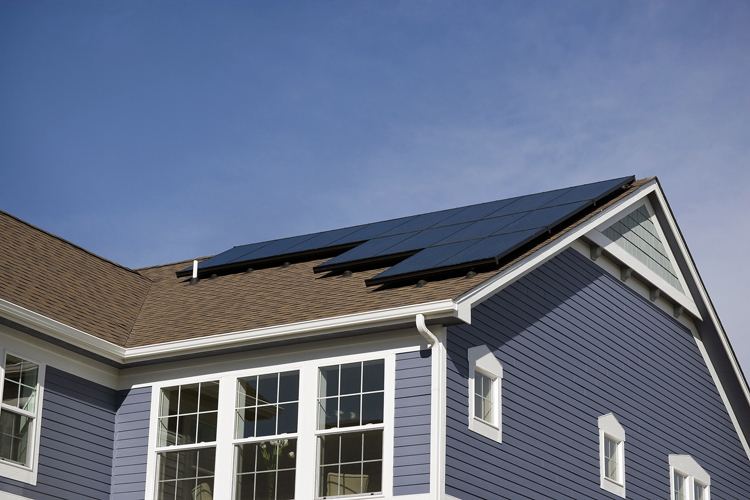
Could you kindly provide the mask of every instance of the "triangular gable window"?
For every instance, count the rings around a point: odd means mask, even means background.
[[[637,259],[678,290],[684,292],[683,288],[662,241],[645,205],[643,205],[601,232],[631,255]]]

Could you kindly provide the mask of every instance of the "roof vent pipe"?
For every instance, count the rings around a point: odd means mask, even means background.
[[[429,342],[428,348],[431,348],[438,342],[438,338],[426,327],[425,319],[423,314],[416,314],[416,326],[419,333]]]
[[[195,260],[193,262],[192,277],[190,281],[190,284],[194,284],[198,282],[198,262],[199,261]]]

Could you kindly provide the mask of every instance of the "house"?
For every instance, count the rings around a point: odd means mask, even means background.
[[[657,180],[625,178],[321,233],[236,247],[213,257],[134,270],[118,265],[0,211],[0,333],[2,405],[0,409],[0,499],[192,500],[227,499],[399,498],[403,500],[556,499],[637,499],[712,500],[750,498],[750,391]]]

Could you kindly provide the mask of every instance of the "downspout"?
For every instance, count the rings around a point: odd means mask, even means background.
[[[419,333],[429,342],[428,348],[432,348],[438,341],[438,339],[427,327],[425,321],[424,315],[420,313],[416,315],[416,326]]]
[[[442,500],[446,499],[445,492],[445,414],[446,409],[445,392],[446,375],[445,370],[445,348],[436,335],[429,330],[426,325],[424,315],[416,313],[416,326],[418,331],[428,342],[428,349],[432,349],[433,366],[431,372],[432,377],[431,384],[431,399],[433,407],[431,422],[431,430],[432,440],[430,456],[430,487],[429,500]]]

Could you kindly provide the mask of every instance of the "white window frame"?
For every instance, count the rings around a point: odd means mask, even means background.
[[[44,385],[44,378],[46,370],[46,365],[25,354],[5,349],[2,353],[2,358],[0,362],[0,403],[2,399],[2,392],[4,387],[5,371],[5,365],[8,354],[38,365],[36,397],[37,398],[30,437],[29,451],[31,455],[28,466],[0,460],[0,476],[35,486],[37,483],[40,436]],[[14,413],[27,414],[16,409]],[[4,411],[0,406],[0,412]]]
[[[613,413],[609,413],[598,418],[599,438],[600,470],[600,487],[609,492],[624,498],[626,497],[625,453],[625,431]],[[605,438],[608,438],[617,444],[617,473],[618,481],[610,479],[606,474],[605,447]]]
[[[246,363],[255,368],[209,373],[204,375],[163,380],[150,385],[152,389],[146,483],[146,500],[155,500],[158,484],[156,446],[157,442],[160,389],[178,385],[219,380],[219,407],[217,423],[216,456],[213,498],[233,500],[236,474],[234,460],[235,435],[234,420],[237,380],[243,377],[298,370],[300,374],[300,390],[297,451],[295,499],[314,498],[317,484],[317,417],[306,418],[302,415],[317,415],[317,389],[319,368],[327,366],[380,359],[385,359],[383,447],[382,493],[345,496],[346,500],[362,498],[391,498],[393,488],[393,447],[395,404],[395,375],[396,353],[412,351],[403,347],[305,360],[299,362],[277,363],[258,366],[258,359]]]
[[[472,431],[499,443],[502,443],[502,390],[503,368],[501,363],[486,345],[479,345],[468,349],[467,354],[469,365],[468,396],[468,428]],[[491,390],[493,402],[492,421],[488,422],[475,416],[475,375],[478,372],[492,379],[492,386]]]
[[[697,483],[705,487],[704,500],[710,500],[710,494],[711,490],[710,485],[711,479],[709,474],[689,455],[683,455],[671,454],[668,456],[669,468],[670,499],[675,500],[674,489],[674,478],[676,473],[686,477],[686,485],[687,493],[684,500],[696,500],[694,497],[694,485]]]

